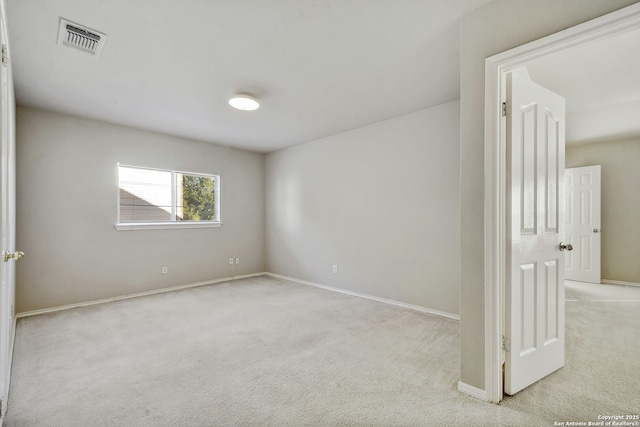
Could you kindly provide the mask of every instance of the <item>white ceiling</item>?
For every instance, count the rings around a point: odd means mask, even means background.
[[[490,0],[130,0],[6,0],[17,104],[34,107],[210,142],[264,152],[306,142],[459,98],[459,17]],[[56,45],[60,16],[108,35],[99,59]],[[235,92],[252,91],[260,96],[261,108],[253,112],[240,112],[229,107],[227,101]]]
[[[568,145],[624,138],[640,135],[640,30],[634,30],[618,36],[592,42],[548,55],[527,64],[527,68],[533,80],[566,98],[566,140]]]

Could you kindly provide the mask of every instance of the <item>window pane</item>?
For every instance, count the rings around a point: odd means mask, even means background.
[[[172,221],[171,172],[146,169],[141,169],[119,166],[120,218],[120,223],[143,222],[161,222]]]
[[[119,224],[136,223],[203,222],[218,222],[220,217],[217,207],[219,200],[216,192],[219,184],[217,175],[209,175],[123,166],[118,165],[119,177]]]
[[[216,221],[215,203],[215,179],[211,176],[205,176],[176,173],[176,220],[181,221]]]

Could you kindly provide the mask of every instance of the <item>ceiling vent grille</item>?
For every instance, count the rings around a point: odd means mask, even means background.
[[[58,44],[70,48],[98,57],[106,40],[106,35],[99,32],[61,18],[60,22],[58,38]]]

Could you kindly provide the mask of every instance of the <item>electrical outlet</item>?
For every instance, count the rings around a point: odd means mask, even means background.
[[[333,265],[333,272],[334,274],[338,274],[338,265]]]
[[[240,258],[238,257],[235,258],[235,263],[236,265],[240,264]]]
[[[233,258],[229,258],[228,263],[229,261],[229,265],[233,265],[234,264],[234,260]]]
[[[168,266],[162,266],[161,269],[161,274],[168,274]]]

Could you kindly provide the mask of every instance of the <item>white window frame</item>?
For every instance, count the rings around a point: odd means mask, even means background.
[[[117,203],[116,210],[117,220],[113,227],[119,231],[171,229],[210,228],[216,228],[222,225],[221,219],[220,202],[220,175],[167,169],[148,167],[117,163],[116,172]],[[120,222],[120,167],[124,167],[149,170],[163,172],[171,172],[171,177],[172,221],[154,222],[146,222],[124,223]],[[201,176],[214,178],[215,204],[215,211],[216,219],[213,221],[176,221],[176,191],[175,186],[176,178],[176,174],[180,174],[196,176]]]

